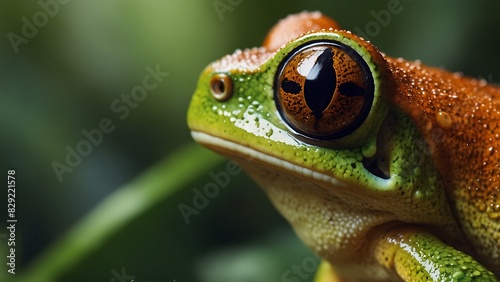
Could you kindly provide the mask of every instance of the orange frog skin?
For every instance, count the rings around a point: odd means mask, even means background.
[[[205,146],[239,162],[242,167],[267,193],[275,206],[291,224],[300,238],[325,260],[317,275],[317,281],[500,281],[500,138],[500,88],[480,80],[421,64],[387,56],[370,43],[348,31],[342,30],[335,21],[319,13],[304,12],[284,18],[270,30],[262,47],[235,52],[208,66],[202,74],[188,112],[188,123],[194,139]],[[302,281],[289,273],[281,277],[282,281]]]

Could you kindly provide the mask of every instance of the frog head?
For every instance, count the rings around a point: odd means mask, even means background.
[[[446,131],[451,125],[447,117],[433,118],[429,125],[428,113],[419,119],[418,105],[409,98],[407,85],[419,80],[394,71],[395,64],[404,65],[406,69],[419,68],[420,64],[387,57],[366,40],[340,28],[335,22],[317,13],[304,13],[283,19],[269,33],[262,47],[237,51],[211,64],[203,71],[188,111],[188,124],[196,141],[238,162],[243,168],[266,192],[276,207],[292,225],[301,239],[322,257],[346,271],[370,273],[384,280],[392,274],[378,268],[374,258],[366,255],[366,250],[373,247],[368,239],[397,226],[410,225],[432,227],[432,233],[448,243],[469,248],[449,202],[445,179],[439,172],[444,164],[434,161],[439,157],[440,139],[434,133]]]

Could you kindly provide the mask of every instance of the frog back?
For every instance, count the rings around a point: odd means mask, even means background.
[[[437,68],[424,66],[418,62],[412,62],[387,57],[388,66],[394,78],[394,84],[390,92],[389,99],[411,118],[418,128],[426,141],[428,153],[432,158],[443,180],[446,193],[458,222],[469,240],[486,264],[490,264],[498,272],[500,268],[500,112],[500,88],[487,83],[483,80],[469,78],[457,73],[449,73]]]

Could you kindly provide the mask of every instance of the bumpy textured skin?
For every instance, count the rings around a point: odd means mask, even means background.
[[[483,255],[485,264],[489,264],[496,269],[500,269],[500,142],[500,89],[487,84],[483,81],[463,77],[459,74],[453,74],[434,68],[427,67],[420,64],[387,58],[389,66],[395,80],[395,84],[391,97],[392,101],[410,116],[420,130],[428,144],[429,151],[444,182],[444,186],[460,225],[477,252]]]
[[[473,281],[477,280],[488,281],[494,281],[493,275],[481,265],[469,256],[449,246],[445,245],[425,230],[419,230],[418,228],[404,227],[406,228],[395,229],[388,233],[383,235],[377,246],[375,251],[378,261],[389,268],[393,265],[395,269],[402,279],[406,281]],[[439,266],[439,268],[428,267],[429,265]],[[444,271],[440,271],[441,267]]]
[[[296,37],[308,31],[326,28],[340,29],[340,25],[332,19],[324,16],[320,12],[304,13],[294,14],[290,15],[283,19],[270,30],[264,40],[263,45],[268,51],[275,51],[285,44],[291,39]]]
[[[281,21],[290,27],[289,38],[272,34],[287,27],[274,27],[263,47],[235,52],[210,65],[202,74],[188,112],[188,125],[194,131],[217,137],[213,139],[193,135],[202,144],[238,161],[249,175],[265,190],[276,207],[292,225],[303,241],[330,263],[341,281],[498,281],[493,272],[500,276],[499,239],[500,229],[498,187],[499,154],[497,146],[500,131],[497,127],[500,89],[483,82],[400,59],[394,59],[381,54],[369,43],[346,31],[326,29],[334,26],[334,22],[317,13],[304,13],[294,17],[298,26],[292,26],[290,20]],[[334,38],[353,45],[364,56],[373,73],[377,90],[373,108],[366,121],[357,132],[338,143],[323,146],[297,140],[280,118],[273,100],[273,78],[282,59],[296,46],[311,39]],[[210,95],[210,79],[219,72],[229,75],[234,83],[234,94],[228,101],[218,102]],[[390,179],[381,179],[365,170],[363,159],[372,157],[384,159],[390,172]],[[312,17],[315,29],[323,30],[308,32]],[[318,281],[328,281],[325,275],[319,275]]]

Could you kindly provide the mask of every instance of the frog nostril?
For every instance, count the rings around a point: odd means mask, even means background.
[[[215,74],[210,81],[210,90],[212,95],[216,100],[221,101],[225,101],[231,98],[233,94],[233,85],[232,80],[228,75],[222,74]]]

